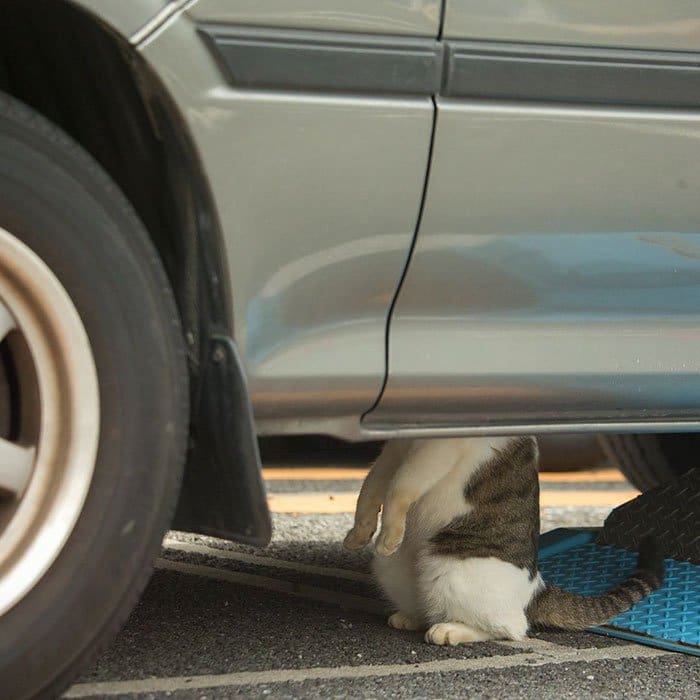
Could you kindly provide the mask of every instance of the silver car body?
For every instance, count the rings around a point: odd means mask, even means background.
[[[392,435],[573,430],[681,430],[700,426],[700,110],[699,86],[700,8],[694,1],[514,0],[204,0],[181,2],[83,0],[79,2],[132,41],[168,89],[191,133],[212,190],[224,236],[236,342],[244,362],[259,433],[329,433],[352,439]]]

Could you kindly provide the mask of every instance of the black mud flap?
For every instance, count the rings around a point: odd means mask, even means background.
[[[235,344],[232,339],[222,336],[212,336],[210,342],[192,426],[189,453],[178,504],[172,528],[209,535],[247,544],[262,546],[269,542],[271,535],[271,521],[261,471],[261,464],[252,410],[243,369]]]

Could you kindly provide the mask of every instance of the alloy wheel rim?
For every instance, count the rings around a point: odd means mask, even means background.
[[[3,374],[0,388],[0,616],[27,595],[46,572],[62,550],[80,515],[92,481],[99,438],[100,407],[97,374],[87,333],[68,294],[51,270],[34,252],[5,229],[0,226],[0,344]]]

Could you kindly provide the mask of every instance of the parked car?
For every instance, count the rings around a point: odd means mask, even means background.
[[[487,433],[605,432],[607,448],[636,485],[646,490],[694,464],[700,424],[700,104],[699,9],[692,3],[553,0],[172,0],[4,0],[0,14],[0,676],[2,698],[54,697],[116,631],[140,595],[167,526],[258,544],[269,541],[270,521],[260,476],[257,436],[322,434],[355,441]]]

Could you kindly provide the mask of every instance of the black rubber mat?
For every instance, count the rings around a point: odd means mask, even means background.
[[[700,468],[695,468],[667,484],[647,492],[613,510],[608,517],[597,539],[597,543],[636,551],[642,538],[652,535],[666,558],[700,564]]]

